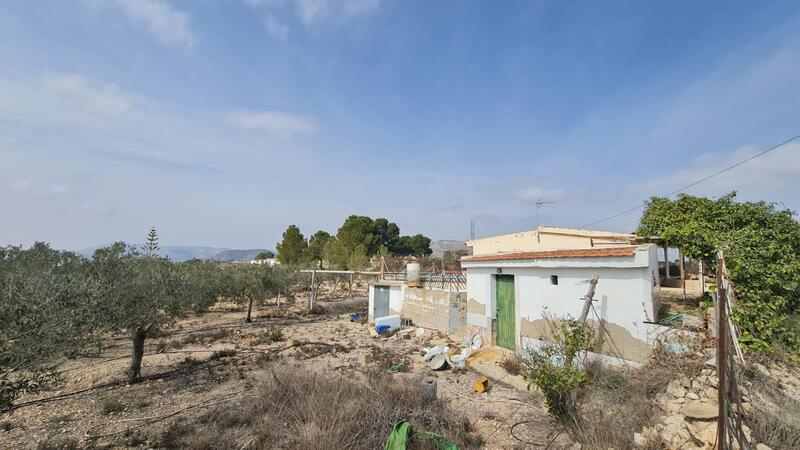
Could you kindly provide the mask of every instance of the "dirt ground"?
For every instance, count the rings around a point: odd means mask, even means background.
[[[449,407],[466,415],[487,448],[527,448],[535,444],[546,445],[558,432],[535,394],[502,382],[492,381],[488,393],[474,393],[472,385],[481,374],[468,367],[464,370],[432,371],[421,357],[420,349],[425,346],[448,343],[446,338],[409,334],[409,338],[376,338],[370,335],[367,325],[351,322],[347,314],[332,316],[305,314],[306,304],[302,296],[291,304],[257,306],[252,324],[244,323],[244,311],[234,305],[220,304],[210,311],[182,320],[161,335],[147,340],[142,374],[146,381],[128,386],[124,382],[131,344],[127,336],[107,338],[99,355],[70,360],[58,367],[61,379],[40,392],[16,400],[17,409],[0,415],[0,448],[18,449],[95,448],[159,448],[159,437],[178,421],[198,416],[213,407],[242,400],[274,364],[289,360],[319,374],[355,375],[372,366],[383,368],[394,363],[406,363],[408,373],[395,374],[399,383],[410,382],[410,374],[427,376],[437,380],[438,395]],[[568,447],[571,443],[560,435],[551,448]]]

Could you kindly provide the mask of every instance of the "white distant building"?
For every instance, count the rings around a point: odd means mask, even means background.
[[[264,259],[255,259],[248,262],[251,264],[256,264],[260,265],[264,264],[270,266],[268,267],[273,267],[280,264],[278,260],[275,258],[266,258]]]

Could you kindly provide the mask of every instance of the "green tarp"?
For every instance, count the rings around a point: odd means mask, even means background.
[[[410,422],[406,421],[399,421],[394,426],[385,445],[384,450],[407,450],[407,444],[412,432],[412,427]],[[416,432],[416,436],[433,441],[440,450],[459,450],[458,446],[448,440],[443,436],[430,432]]]

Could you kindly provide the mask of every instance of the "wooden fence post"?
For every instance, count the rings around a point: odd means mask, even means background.
[[[726,440],[727,404],[726,379],[728,362],[727,351],[727,328],[728,324],[726,316],[726,307],[727,293],[724,284],[724,274],[723,270],[724,258],[721,251],[718,256],[717,271],[717,342],[718,411],[717,424],[717,449],[722,450],[726,449]]]

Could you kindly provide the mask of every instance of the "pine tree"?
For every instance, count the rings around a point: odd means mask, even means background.
[[[142,246],[142,250],[146,256],[150,257],[157,256],[157,253],[160,247],[158,245],[158,236],[155,227],[152,227],[148,233],[146,244]]]

